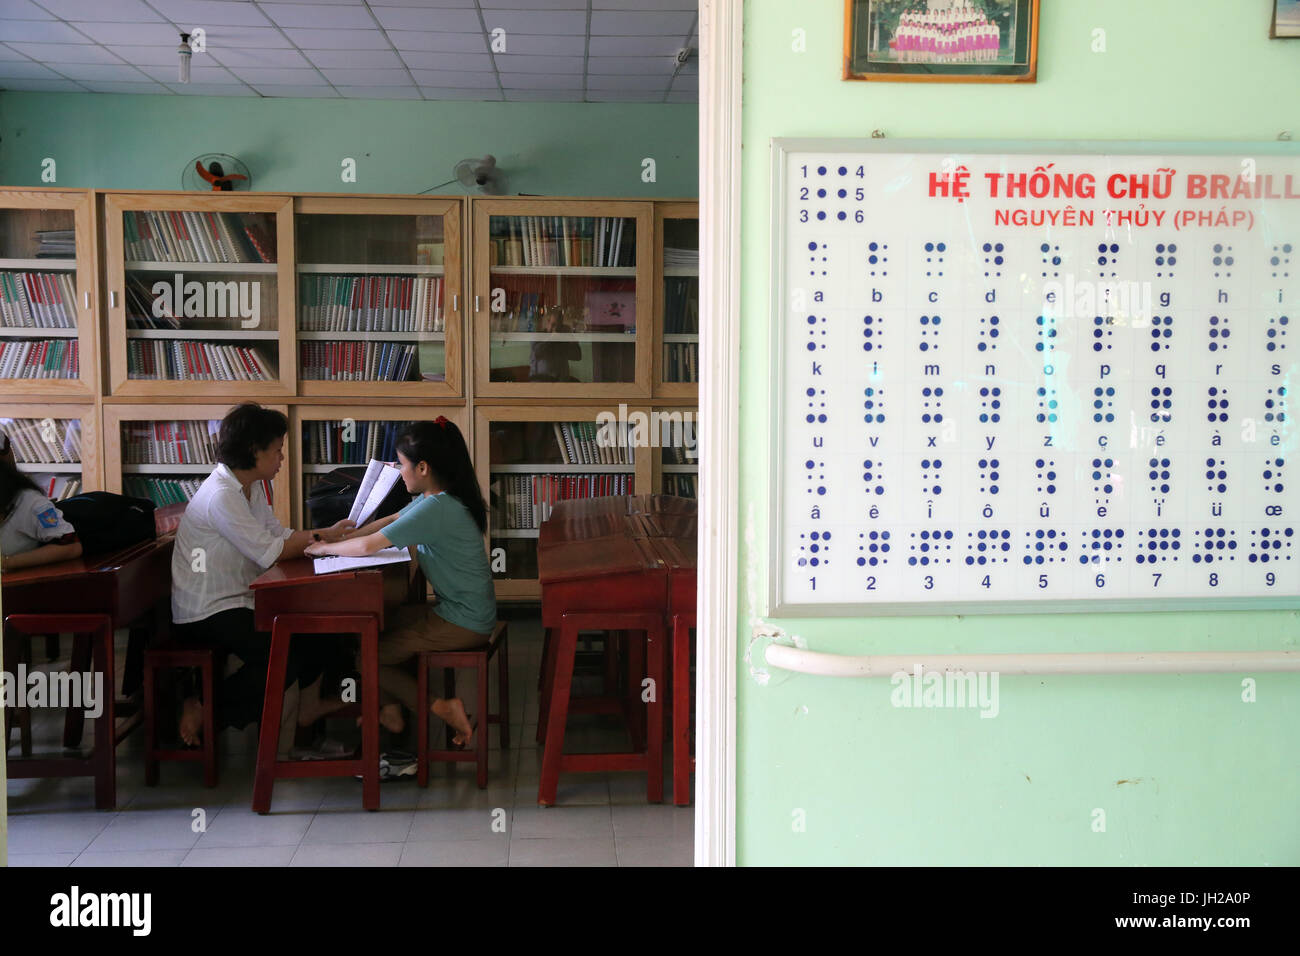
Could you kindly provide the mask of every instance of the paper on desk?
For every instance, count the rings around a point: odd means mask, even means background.
[[[407,548],[389,547],[363,557],[353,557],[333,556],[317,557],[313,559],[313,570],[315,574],[324,574],[366,567],[410,561],[410,556]]]
[[[361,483],[348,517],[359,528],[368,522],[401,476],[400,470],[376,459],[371,459]]]

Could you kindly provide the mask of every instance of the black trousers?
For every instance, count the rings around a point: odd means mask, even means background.
[[[172,630],[179,642],[213,648],[219,655],[234,654],[243,662],[241,667],[227,678],[217,673],[215,683],[215,716],[218,729],[229,727],[242,728],[253,722],[260,722],[266,686],[271,637],[268,633],[255,630],[253,610],[246,608],[234,608],[223,611],[197,622],[175,625]],[[327,672],[336,677],[348,671],[349,656],[343,645],[344,638],[327,635],[306,635],[292,641],[286,674],[285,689],[298,682],[302,688],[309,686]]]

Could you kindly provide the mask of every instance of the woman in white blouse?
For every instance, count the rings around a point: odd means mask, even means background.
[[[283,465],[288,422],[282,413],[247,402],[232,409],[222,421],[218,438],[218,465],[188,503],[177,530],[172,561],[172,615],[176,637],[183,642],[204,645],[238,656],[244,665],[235,673],[218,681],[215,702],[217,727],[242,727],[260,719],[269,657],[269,634],[255,631],[251,582],[276,562],[299,556],[312,540],[339,541],[355,526],[347,520],[315,532],[283,528],[271,510],[265,489]],[[335,663],[346,669],[350,660],[337,641],[322,638],[296,642],[290,654],[286,688],[297,682],[304,688],[298,721],[305,726],[339,705],[337,701],[321,701],[317,684],[325,670]],[[202,705],[196,696],[183,703],[179,734],[187,744],[197,743],[202,722]]]

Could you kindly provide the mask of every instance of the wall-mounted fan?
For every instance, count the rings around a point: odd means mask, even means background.
[[[251,189],[251,174],[245,164],[237,158],[224,154],[205,154],[192,159],[183,170],[181,176],[182,188],[187,190],[208,191],[247,191]]]
[[[497,168],[495,158],[489,154],[481,158],[463,159],[455,165],[453,172],[456,181],[468,189],[476,189],[483,194],[498,195],[505,191],[505,175]]]

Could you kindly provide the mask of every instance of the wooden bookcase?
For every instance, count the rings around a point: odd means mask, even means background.
[[[324,473],[345,465],[365,466],[368,462],[362,441],[369,438],[368,429],[376,424],[432,420],[443,414],[463,432],[472,455],[473,449],[468,410],[463,406],[440,407],[433,405],[299,405],[293,406],[291,417],[291,445],[288,455],[293,493],[292,513],[296,527],[305,527],[307,520],[305,501],[308,496],[308,484],[312,475]],[[348,418],[354,425],[344,454],[323,455],[315,453],[320,441],[309,441],[307,430],[322,423],[331,427],[330,436],[333,441],[345,440]],[[392,456],[380,460],[394,460]]]
[[[109,373],[109,389],[114,396],[151,398],[284,397],[295,391],[294,234],[291,197],[256,193],[108,193],[104,205]],[[187,378],[177,368],[197,366],[202,373]],[[266,376],[253,381],[240,374]]]
[[[598,417],[603,412],[619,417],[619,403],[598,406],[478,405],[475,411],[475,466],[489,511],[489,546],[499,599],[537,599],[540,595],[536,566],[537,525],[546,513],[535,508],[540,499],[638,493],[649,490],[652,470],[651,448],[608,448],[612,461],[601,463],[583,462],[583,451],[572,446],[568,454],[560,449],[563,438],[555,433],[557,424],[570,441],[585,439],[587,453],[598,438]],[[561,482],[593,479],[609,484],[607,489],[594,484],[586,488],[565,487]],[[521,495],[533,499],[533,521],[521,512]],[[625,407],[626,417],[649,410],[643,405]],[[586,434],[571,427],[576,423],[582,426]],[[619,486],[618,481],[630,481],[631,487]],[[541,483],[525,479],[542,478]],[[497,570],[504,561],[505,571]]]
[[[698,400],[699,360],[699,231],[697,203],[655,203],[654,286],[654,389],[657,398]]]
[[[80,489],[69,489],[63,494],[49,495],[56,500],[79,491],[101,490],[103,486],[99,436],[98,408],[92,404],[50,404],[0,403],[0,427],[10,436],[19,470],[29,474],[65,478],[80,477]],[[75,429],[74,436],[68,437],[69,427]]]
[[[409,401],[424,398],[447,398],[462,394],[463,199],[407,197],[363,198],[310,196],[295,199],[297,296],[296,351],[299,396],[382,397]],[[330,370],[346,355],[355,355],[364,367],[361,380],[339,380],[344,373]]]
[[[500,398],[604,400],[615,397],[648,398],[651,394],[654,254],[653,203],[627,201],[506,199],[486,198],[472,201],[472,312],[475,330],[475,396]]]
[[[6,189],[0,192],[0,296],[5,306],[0,321],[0,389],[7,398],[61,402],[93,401],[99,389],[98,254],[93,192],[73,189]],[[27,376],[13,374],[9,356],[17,363]],[[74,244],[69,256],[65,239],[70,232]],[[45,250],[38,232],[46,234]],[[71,374],[75,355],[76,375]]]
[[[179,429],[152,431],[154,425],[170,426],[198,422],[208,422],[215,437],[215,423],[219,422],[236,402],[223,403],[111,404],[103,406],[104,485],[107,491],[147,497],[154,496],[139,493],[131,479],[202,482],[216,466],[216,457],[202,451],[197,441],[191,441],[190,462],[164,460],[172,456],[146,453],[140,445],[131,443],[133,429],[149,429],[134,436],[141,438],[156,436],[157,440],[168,445],[180,440]],[[288,437],[285,464],[272,482],[272,510],[283,525],[290,526],[290,465],[293,454],[293,441]],[[288,406],[267,403],[266,407],[288,414]],[[185,441],[195,438],[187,430],[184,434]],[[159,505],[170,502],[154,498]]]

